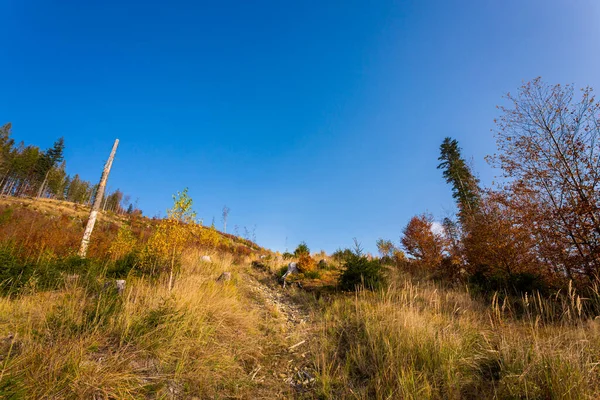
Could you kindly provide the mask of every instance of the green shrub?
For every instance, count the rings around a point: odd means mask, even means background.
[[[321,259],[317,264],[317,268],[321,270],[327,270],[331,269],[331,266],[323,259]]]
[[[264,271],[268,271],[269,269],[267,265],[259,261],[254,260],[251,264],[253,268]]]
[[[361,286],[367,289],[374,290],[382,286],[385,282],[385,278],[382,272],[382,267],[378,260],[370,260],[366,257],[359,254],[351,253],[351,255],[346,255],[346,260],[343,266],[343,272],[338,281],[340,289],[352,291]]]
[[[538,292],[546,296],[552,293],[552,292],[541,276],[527,272],[523,272],[510,274],[497,273],[491,273],[489,267],[485,266],[479,266],[475,272],[468,277],[468,282],[471,289],[474,293],[493,293],[497,291],[519,296],[525,293],[531,293]]]
[[[351,260],[354,255],[354,253],[349,249],[337,249],[332,255],[332,257],[336,262],[343,263],[348,261]]]
[[[306,272],[303,274],[305,278],[310,279],[319,279],[320,277],[320,272],[316,270],[312,270],[314,271],[310,271]]]
[[[0,270],[0,289],[4,295],[18,292],[31,277],[33,273],[33,267],[32,263],[22,262],[15,256],[11,248],[7,247],[2,247],[0,250],[0,264],[2,267]]]
[[[110,264],[107,269],[106,276],[111,278],[120,279],[124,278],[128,276],[131,270],[138,266],[140,262],[139,253],[132,252],[127,254],[123,257]]]
[[[281,266],[277,273],[278,280],[279,279],[281,279],[285,273],[286,273],[288,269],[288,265]]]
[[[98,260],[71,256],[63,258],[58,258],[51,254],[39,257],[37,261],[31,261],[19,256],[12,246],[1,246],[0,251],[0,295],[13,295],[21,292],[25,289],[32,291],[54,290],[62,286],[65,280],[65,276],[72,275],[78,275],[81,282],[86,282],[86,286],[93,283],[98,277],[103,275],[105,264]],[[124,270],[122,266],[118,266],[112,275],[120,278],[122,275],[119,269]]]
[[[310,254],[310,250],[306,243],[305,242],[301,242],[297,247],[294,252],[294,256],[299,257],[303,255],[308,255]]]
[[[0,225],[1,225],[11,220],[13,213],[14,210],[11,208],[5,208],[0,214]]]

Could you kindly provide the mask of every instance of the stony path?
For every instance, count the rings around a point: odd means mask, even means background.
[[[279,328],[277,332],[270,332],[265,344],[265,353],[271,354],[271,365],[259,366],[252,372],[257,380],[274,380],[284,384],[287,394],[294,394],[298,397],[309,397],[315,380],[314,368],[309,349],[311,342],[312,327],[309,313],[289,295],[289,288],[284,289],[271,278],[254,274],[250,274],[245,284],[260,307],[264,310],[267,326]]]

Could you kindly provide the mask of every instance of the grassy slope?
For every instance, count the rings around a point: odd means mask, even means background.
[[[295,355],[287,349],[297,341],[299,332],[281,309],[281,303],[271,302],[265,294],[270,292],[256,278],[269,279],[264,272],[252,272],[248,264],[233,265],[229,256],[218,257],[211,263],[200,262],[201,253],[190,250],[185,254],[183,269],[171,293],[164,282],[151,283],[144,279],[130,277],[123,295],[80,278],[66,282],[62,289],[50,292],[27,292],[13,298],[0,298],[0,327],[2,367],[0,374],[0,398],[146,398],[289,398],[295,392],[289,381],[292,366],[302,366]],[[230,282],[217,282],[216,278],[226,269],[234,275]]]
[[[518,302],[525,312],[517,318],[508,303],[496,302],[490,304],[472,299],[466,291],[445,289],[431,283],[416,283],[405,277],[397,277],[388,289],[379,293],[361,293],[355,296],[337,297],[319,309],[320,332],[314,352],[320,374],[318,393],[325,398],[390,399],[402,398],[421,399],[474,399],[481,398],[518,399],[597,399],[600,395],[600,320],[585,318],[580,312],[580,299],[574,292],[554,302],[539,298],[525,298]]]
[[[250,266],[257,254],[235,263],[232,254],[214,252],[212,264],[199,260],[205,252],[191,247],[182,256],[182,269],[171,293],[163,280],[153,282],[132,275],[122,296],[103,285],[110,281],[99,276],[68,278],[58,290],[39,292],[33,284],[17,296],[0,298],[0,398],[259,398],[458,399],[468,398],[593,399],[600,395],[600,322],[584,317],[581,305],[594,300],[582,300],[572,291],[556,301],[532,298],[522,299],[520,318],[507,304],[473,300],[465,290],[446,289],[427,282],[418,284],[404,276],[391,276],[391,286],[380,293],[343,294],[319,290],[319,284],[329,285],[338,272],[334,269],[319,271],[320,278],[299,279],[311,289],[310,293],[293,288],[282,291],[274,277],[283,262],[265,262],[265,270]],[[216,282],[222,271],[233,272],[231,282]],[[55,207],[39,210],[57,215]]]

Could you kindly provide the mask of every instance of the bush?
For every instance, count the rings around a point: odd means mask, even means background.
[[[251,264],[253,268],[255,268],[263,271],[267,271],[269,270],[268,266],[261,262],[256,260],[253,260]]]
[[[358,254],[351,253],[351,255],[345,254],[346,261],[343,267],[344,269],[342,274],[339,279],[339,285],[340,289],[349,291],[356,290],[357,287],[362,286],[367,289],[374,290],[382,286],[385,282],[385,278],[382,272],[381,264],[376,260],[370,260],[366,257]]]
[[[107,269],[106,276],[118,279],[125,278],[129,274],[131,270],[140,265],[139,253],[135,252],[130,252],[123,257],[110,264]]]
[[[276,274],[278,279],[281,279],[285,273],[286,273],[288,269],[288,265],[283,265],[285,266],[281,266]]]
[[[347,261],[351,260],[354,255],[354,254],[351,249],[347,249],[341,250],[343,249],[338,249],[332,254],[332,258],[337,262],[342,263],[349,262]]]
[[[310,250],[306,243],[305,242],[301,242],[297,247],[294,252],[294,256],[299,257],[300,257],[303,255],[308,255],[310,254]]]
[[[10,221],[13,215],[13,211],[15,211],[11,208],[7,208],[0,212],[0,225],[1,225]]]
[[[2,267],[0,270],[0,288],[3,294],[10,294],[18,292],[29,280],[31,278],[34,269],[32,263],[21,262],[13,253],[10,248],[4,248],[0,249],[0,263]]]
[[[301,254],[299,257],[298,265],[298,269],[299,271],[304,273],[308,272],[312,272],[316,270],[316,263],[309,254]]]
[[[304,272],[304,278],[311,279],[319,279],[321,276],[320,272],[315,270],[315,271]]]
[[[73,256],[62,258],[57,258],[53,256],[42,257],[36,262],[26,260],[18,256],[11,246],[4,246],[0,248],[0,272],[0,294],[5,295],[12,295],[20,292],[27,288],[30,290],[51,290],[56,289],[61,286],[64,282],[65,275],[79,275],[82,279],[91,280],[95,277],[101,274],[103,267],[102,263],[96,260],[90,259],[85,259],[78,256]]]
[[[538,292],[544,295],[548,295],[552,292],[541,276],[525,272],[517,273],[511,275],[499,273],[490,273],[490,269],[486,266],[479,266],[477,270],[469,276],[468,280],[469,286],[474,293],[490,294],[496,292],[504,292],[511,295],[515,295],[519,296],[525,293],[533,293]]]

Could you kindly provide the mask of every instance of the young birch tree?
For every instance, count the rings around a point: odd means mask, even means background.
[[[187,188],[173,196],[174,203],[172,208],[167,211],[167,217],[161,221],[148,243],[148,250],[155,259],[155,261],[168,268],[169,273],[168,286],[169,290],[173,288],[174,276],[176,267],[179,262],[181,254],[189,240],[196,221],[196,212],[192,210],[193,201],[189,195]]]

